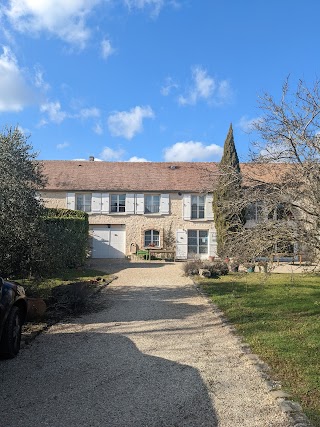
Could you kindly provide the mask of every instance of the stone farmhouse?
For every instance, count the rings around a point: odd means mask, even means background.
[[[195,257],[205,259],[216,256],[217,245],[212,206],[212,192],[218,171],[218,164],[206,162],[193,163],[189,162],[164,163],[146,162],[107,162],[95,161],[92,156],[89,161],[42,161],[43,171],[47,178],[47,184],[41,195],[47,207],[74,209],[85,211],[89,216],[91,243],[91,257],[96,258],[123,258],[139,250],[150,248],[175,248],[175,258],[181,260]]]

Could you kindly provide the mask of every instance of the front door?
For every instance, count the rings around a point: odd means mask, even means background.
[[[188,258],[202,258],[207,259],[208,257],[208,230],[188,230]]]

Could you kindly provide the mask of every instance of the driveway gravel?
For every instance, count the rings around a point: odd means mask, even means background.
[[[180,264],[160,262],[136,263],[113,263],[100,260],[98,268],[114,273],[119,277],[102,292],[103,310],[53,326],[39,336],[13,360],[0,360],[0,388],[1,392],[0,425],[4,427],[80,427],[84,426],[131,427],[288,427],[293,425],[286,413],[281,410],[262,375],[257,369],[255,358],[243,350],[238,339],[221,319],[207,299],[198,293],[191,280],[183,276]]]

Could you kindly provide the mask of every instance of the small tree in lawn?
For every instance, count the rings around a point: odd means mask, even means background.
[[[235,199],[240,199],[242,192],[241,186],[242,182],[238,155],[235,147],[232,124],[230,124],[229,130],[225,142],[223,155],[219,167],[219,177],[217,186],[214,192],[213,204],[216,232],[217,230],[217,249],[219,257],[228,255],[231,249],[230,241],[231,243],[230,235],[244,225],[244,211],[236,212],[232,211],[231,206]]]
[[[32,150],[32,146],[28,144],[25,135],[17,128],[6,128],[0,134],[0,158],[1,162],[0,185],[0,274],[7,275],[20,272],[24,269],[30,268],[33,257],[33,252],[41,245],[42,238],[39,223],[42,212],[42,206],[36,192],[45,185],[39,164],[35,161],[36,155]]]

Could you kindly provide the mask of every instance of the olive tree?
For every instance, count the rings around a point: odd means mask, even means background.
[[[5,128],[0,134],[0,224],[0,274],[7,275],[20,272],[30,267],[35,257],[39,257],[38,251],[42,241],[41,228],[39,224],[43,209],[37,193],[44,185],[44,180],[39,163],[36,160],[36,156],[31,145],[27,142],[27,137],[17,128]]]

